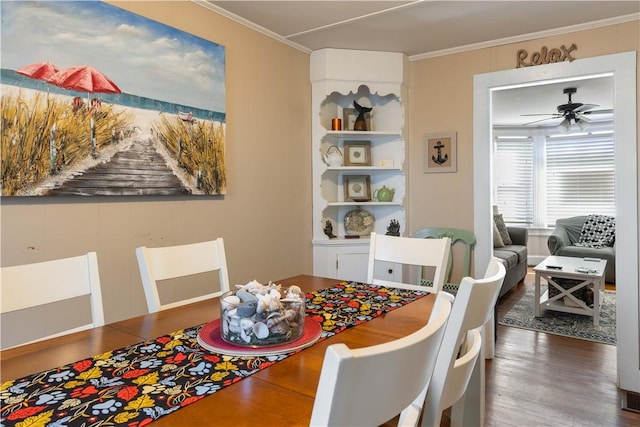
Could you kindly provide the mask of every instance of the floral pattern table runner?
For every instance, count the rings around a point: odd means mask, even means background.
[[[0,387],[0,422],[3,426],[38,427],[125,425],[132,427],[143,426],[162,416],[177,410],[276,363],[302,350],[272,356],[254,357],[226,356],[210,352],[200,346],[196,339],[202,324],[53,369],[3,383]],[[423,297],[427,293],[355,283],[342,282],[330,288],[307,293],[307,316],[322,324],[322,340]]]

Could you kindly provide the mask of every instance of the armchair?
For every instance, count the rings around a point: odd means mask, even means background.
[[[584,224],[588,217],[587,215],[567,218],[557,219],[555,228],[552,233],[548,238],[548,248],[551,255],[574,257],[591,257],[607,259],[607,266],[605,270],[605,281],[608,283],[615,283],[615,240],[612,246],[600,247],[602,248],[575,245],[580,242]]]

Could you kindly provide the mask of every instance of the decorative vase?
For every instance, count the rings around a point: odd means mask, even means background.
[[[236,290],[223,294],[220,299],[221,311],[221,338],[228,343],[240,346],[257,348],[278,345],[299,339],[304,333],[306,305],[304,295],[300,288],[294,285],[285,290],[281,290],[281,286],[271,282],[267,286],[254,281]]]
[[[355,120],[354,127],[354,131],[366,131],[368,130],[366,121],[365,114],[372,111],[372,107],[365,107],[360,105],[354,100],[353,104],[358,113],[358,115]]]

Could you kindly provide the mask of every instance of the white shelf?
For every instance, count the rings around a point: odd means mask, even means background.
[[[360,172],[393,172],[397,173],[402,171],[402,168],[398,167],[392,167],[370,166],[342,166],[338,167],[327,167],[327,171],[333,171]]]
[[[325,237],[324,239],[322,238],[313,239],[312,243],[315,245],[330,246],[358,245],[361,246],[369,246],[369,238],[355,238],[348,239],[343,237],[339,237],[331,239]]]
[[[325,139],[330,142],[336,142],[341,140],[358,138],[359,139],[369,139],[374,138],[378,140],[390,140],[403,137],[399,132],[368,131],[326,131]]]
[[[406,188],[405,163],[405,116],[403,103],[406,98],[407,90],[404,81],[408,67],[408,59],[404,54],[357,51],[349,51],[350,61],[346,62],[342,59],[345,54],[343,50],[324,49],[311,54],[312,110],[312,157],[314,274],[322,276],[357,279],[366,276],[369,238],[345,239],[344,218],[352,209],[360,207],[370,212],[375,219],[373,231],[382,234],[386,233],[391,221],[399,221],[401,234],[406,234],[405,202]],[[371,166],[328,166],[323,160],[325,155],[332,146],[339,147],[344,157],[344,146],[351,141],[367,141],[370,145]],[[343,118],[344,108],[353,108],[355,103],[372,108],[368,131],[330,130],[333,118]],[[349,175],[369,175],[372,201],[367,202],[345,202],[345,177]],[[393,202],[379,202],[372,196],[383,187],[394,190]],[[331,222],[333,234],[338,238],[330,239],[323,232],[327,220]],[[361,70],[360,66],[373,61],[378,65],[371,70]],[[363,75],[362,81],[353,78],[354,75]]]
[[[593,316],[596,310],[593,307],[585,308],[577,306],[572,306],[564,304],[564,298],[552,301],[549,301],[550,298],[547,289],[540,298],[540,303],[541,309],[545,309],[562,312],[582,315]],[[602,300],[603,296],[599,299]]]
[[[337,201],[335,202],[328,202],[327,205],[330,206],[403,206],[402,202],[373,202],[375,201],[367,202],[352,202],[348,201],[342,202]]]

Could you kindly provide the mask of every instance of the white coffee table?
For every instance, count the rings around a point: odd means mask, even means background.
[[[542,308],[562,312],[593,316],[593,324],[598,327],[600,316],[600,303],[605,284],[604,273],[607,261],[601,258],[596,261],[577,257],[549,256],[534,268],[535,276],[535,294],[534,315],[539,318]],[[575,297],[572,293],[582,288],[591,288],[593,292],[593,307],[588,306],[583,300]],[[580,282],[571,287],[566,289],[556,282],[553,278],[580,280]],[[548,284],[548,288],[544,295],[540,295],[540,278],[545,278]],[[549,290],[553,286],[559,293],[549,298]],[[549,268],[554,266],[559,268]]]

